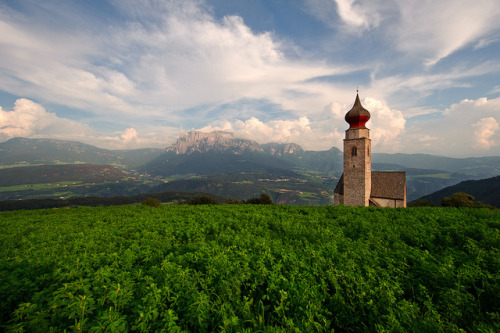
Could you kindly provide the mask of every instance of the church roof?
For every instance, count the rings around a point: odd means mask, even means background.
[[[334,193],[341,195],[344,195],[344,176],[342,173],[342,175],[334,190]]]
[[[370,197],[390,199],[395,199],[404,200],[406,192],[406,172],[388,172],[376,171],[371,173],[371,190]],[[341,195],[344,195],[344,175],[342,175],[340,179],[335,188],[334,193]]]
[[[364,108],[361,104],[358,92],[353,106],[350,111],[347,112],[345,116],[345,121],[351,125],[349,129],[362,128],[366,128],[365,126],[366,122],[370,119],[370,115],[369,111]]]
[[[406,172],[383,172],[379,171],[377,172],[372,172],[371,181],[371,197],[391,199],[398,199],[402,200],[405,198],[406,190]]]

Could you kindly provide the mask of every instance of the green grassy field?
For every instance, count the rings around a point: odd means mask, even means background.
[[[155,208],[138,205],[101,208],[82,208],[5,212],[0,212],[0,329],[13,332],[106,331],[124,332],[187,331],[300,331],[381,332],[498,332],[500,328],[500,212],[496,210],[437,208],[385,209],[375,208],[230,205],[210,206],[163,206]]]
[[[62,182],[50,183],[28,184],[9,186],[0,187],[0,192],[20,191],[33,190],[42,190],[58,188],[70,187],[83,186],[88,186],[93,184],[91,183],[84,183],[81,181],[60,181]]]
[[[443,173],[428,174],[410,175],[407,176],[407,179],[410,180],[422,178],[429,178],[448,179],[452,179],[454,174],[450,173],[443,172]]]

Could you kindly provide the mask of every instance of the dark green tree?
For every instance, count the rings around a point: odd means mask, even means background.
[[[249,199],[244,203],[251,204],[263,204],[270,205],[274,204],[272,200],[268,194],[262,193],[259,198],[253,198]]]
[[[441,206],[446,207],[461,207],[484,208],[488,208],[492,209],[496,208],[490,205],[480,202],[474,201],[475,199],[472,195],[462,192],[458,192],[453,194],[449,197],[444,197],[441,202]]]
[[[458,192],[453,194],[449,197],[444,197],[441,202],[441,206],[446,207],[472,207],[475,199],[472,195],[464,193],[465,192]]]
[[[147,206],[155,207],[159,207],[161,205],[161,201],[157,199],[152,198],[148,198],[143,201],[142,200],[142,205]]]
[[[231,198],[230,198],[226,200],[226,204],[242,204],[243,202],[237,199]]]

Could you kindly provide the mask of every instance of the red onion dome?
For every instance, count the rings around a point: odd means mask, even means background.
[[[361,103],[359,98],[359,94],[357,94],[354,104],[350,111],[345,115],[345,121],[350,124],[350,129],[362,128],[366,128],[365,126],[366,122],[370,119],[370,114],[368,110],[364,109]]]

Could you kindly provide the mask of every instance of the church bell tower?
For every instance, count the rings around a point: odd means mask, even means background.
[[[365,125],[370,118],[370,114],[368,110],[364,109],[357,94],[354,104],[350,111],[346,114],[345,119],[350,126],[346,133],[344,141],[344,191],[343,204],[350,206],[369,206],[371,190],[371,140],[369,137],[369,130]]]

